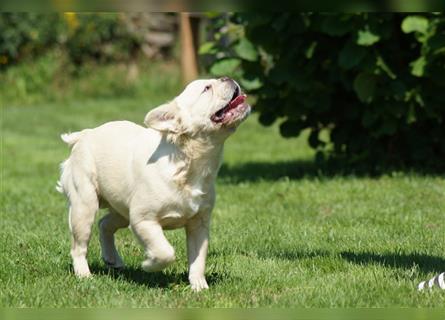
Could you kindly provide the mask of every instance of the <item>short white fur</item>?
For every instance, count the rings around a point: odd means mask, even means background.
[[[69,222],[72,238],[71,253],[75,275],[88,278],[91,274],[86,257],[93,222],[99,207],[108,207],[108,212],[99,222],[102,257],[107,265],[114,268],[121,268],[125,266],[114,244],[114,233],[119,229],[129,226],[144,247],[146,257],[142,264],[145,271],[160,271],[175,260],[175,251],[166,238],[163,229],[186,228],[190,286],[196,291],[208,288],[205,276],[205,262],[208,248],[210,217],[215,201],[215,179],[221,162],[224,141],[245,118],[250,111],[250,107],[245,103],[237,107],[232,117],[223,123],[212,123],[211,116],[230,102],[235,92],[240,91],[238,84],[230,79],[198,80],[193,82],[175,99],[149,112],[144,121],[148,128],[126,121],[109,122],[96,128],[62,135],[62,140],[72,147],[70,157],[61,164],[61,176],[57,186],[58,191],[65,193],[69,201]]]

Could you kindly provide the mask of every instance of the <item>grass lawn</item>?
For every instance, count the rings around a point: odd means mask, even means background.
[[[218,195],[211,228],[211,243],[206,272],[210,290],[195,294],[188,288],[184,230],[167,231],[167,236],[177,251],[177,262],[163,272],[152,274],[144,273],[140,267],[144,252],[128,229],[117,233],[117,245],[127,265],[121,273],[108,272],[100,258],[97,223],[89,247],[89,262],[94,275],[93,279],[79,280],[72,274],[66,204],[64,197],[55,191],[59,163],[68,156],[69,150],[59,138],[60,133],[96,126],[110,120],[127,119],[141,123],[147,109],[172,97],[177,87],[154,92],[152,99],[103,99],[4,106],[1,115],[2,158],[1,167],[0,298],[1,306],[28,307],[254,307],[258,306],[315,307],[444,306],[445,293],[438,290],[420,293],[415,290],[418,283],[445,269],[445,181],[443,176],[396,172],[374,177],[339,174],[327,175],[317,170],[311,159],[313,152],[307,145],[304,137],[286,140],[279,136],[277,125],[266,129],[258,124],[254,114],[226,143],[225,160],[217,182]]]

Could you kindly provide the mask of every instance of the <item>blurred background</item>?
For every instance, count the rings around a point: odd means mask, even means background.
[[[319,164],[338,161],[373,170],[390,165],[443,168],[445,155],[445,19],[442,13],[404,14],[394,13],[329,14],[287,13],[259,14],[235,13],[180,14],[171,13],[62,13],[48,14],[2,13],[0,17],[0,61],[1,101],[5,104],[34,104],[46,101],[116,97],[150,98],[156,90],[167,91],[163,97],[180,90],[183,84],[196,78],[228,75],[237,79],[248,93],[262,124],[266,126],[278,122],[281,137],[296,137],[305,132]]]

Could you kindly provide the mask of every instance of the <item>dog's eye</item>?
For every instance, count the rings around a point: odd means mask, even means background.
[[[211,88],[211,85],[207,85],[207,87],[206,85],[203,91],[203,93],[207,91]]]

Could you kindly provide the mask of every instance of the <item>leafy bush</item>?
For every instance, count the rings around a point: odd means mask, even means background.
[[[443,14],[324,14],[286,13],[256,14],[238,13],[217,17],[214,41],[203,44],[200,53],[214,57],[209,69],[213,75],[233,75],[256,99],[255,108],[260,114],[260,122],[267,126],[281,118],[280,130],[283,137],[298,136],[303,129],[310,129],[309,144],[318,151],[317,158],[322,160],[327,153],[333,158],[346,160],[353,163],[445,166],[445,19]],[[319,133],[324,130],[329,130],[330,141],[322,141]]]
[[[67,15],[67,21],[70,26],[70,30],[66,44],[67,51],[71,60],[76,64],[82,64],[89,60],[96,60],[100,62],[108,62],[114,60],[127,60],[134,46],[135,39],[129,36],[124,26],[118,22],[118,14],[111,13],[105,14],[80,14]]]
[[[48,46],[58,41],[58,36],[62,31],[63,27],[58,14],[51,14],[15,13],[0,13],[0,67],[5,67],[17,62],[25,56],[32,56],[40,53]]]
[[[76,65],[82,65],[91,61],[99,63],[118,62],[127,62],[133,60],[141,53],[150,58],[169,57],[174,44],[174,36],[176,21],[175,17],[164,13],[137,13],[133,14],[113,13],[76,13],[54,14],[2,13],[0,17],[0,66],[4,68],[22,60],[26,58],[33,58],[49,48],[56,46],[67,53],[70,61]]]
[[[84,64],[85,62],[93,60],[102,63],[118,61],[128,61],[134,59],[137,54],[141,51],[141,47],[145,42],[145,34],[149,32],[147,25],[137,28],[131,28],[130,19],[126,19],[126,15],[114,13],[102,13],[100,14],[75,14],[67,15],[66,17],[70,30],[66,44],[67,51],[72,61],[76,64]]]

